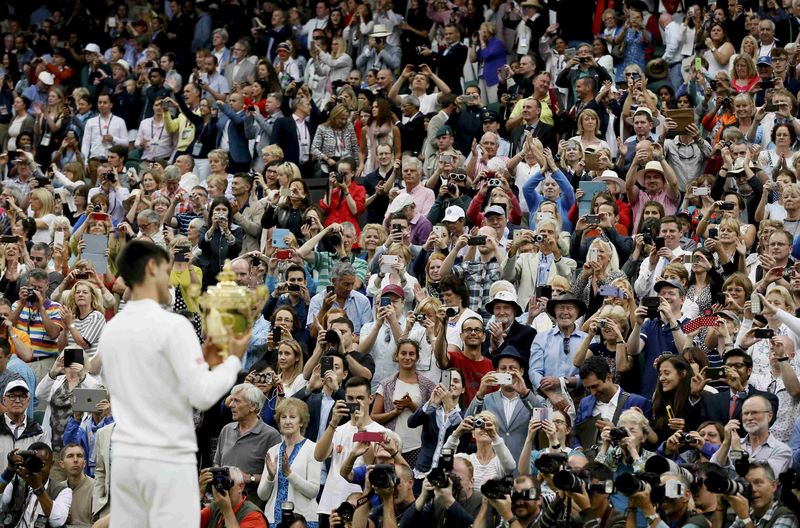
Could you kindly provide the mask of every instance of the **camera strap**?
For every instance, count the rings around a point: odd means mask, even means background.
[[[355,508],[357,509],[359,508],[371,500],[371,499],[374,495],[374,491],[370,489],[370,492],[360,497],[356,500],[356,504]]]

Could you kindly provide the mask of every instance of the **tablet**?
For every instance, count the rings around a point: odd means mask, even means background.
[[[103,389],[98,389],[78,388],[74,390],[74,401],[72,410],[75,412],[93,412],[97,410],[96,407],[99,402],[107,398],[107,392]]]

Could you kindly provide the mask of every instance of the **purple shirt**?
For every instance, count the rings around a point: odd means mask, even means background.
[[[410,242],[414,245],[423,245],[426,241],[432,230],[432,225],[428,218],[417,212],[415,218],[410,223]]]

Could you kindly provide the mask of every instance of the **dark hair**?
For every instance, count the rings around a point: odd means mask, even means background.
[[[253,180],[249,173],[243,172],[237,172],[239,173],[234,174],[234,178],[240,178],[246,181],[250,189],[252,189],[253,185]]]
[[[355,387],[359,387],[363,386],[367,388],[368,393],[371,393],[371,386],[370,381],[365,378],[359,376],[355,376],[349,378],[345,383],[345,389]]]
[[[349,318],[345,317],[340,317],[338,318],[328,322],[329,325],[338,324],[346,324],[349,328],[351,332],[354,331],[354,327],[353,323]]]
[[[704,350],[698,347],[690,346],[689,347],[685,347],[681,353],[681,357],[688,362],[693,362],[697,363],[700,368],[708,367],[710,363],[707,355]],[[688,358],[686,357],[688,354]]]
[[[170,261],[170,256],[166,250],[149,241],[137,240],[132,240],[124,246],[117,259],[117,263],[118,273],[128,287],[132,287],[143,282],[145,278],[145,269],[149,261],[153,260],[157,264]]]
[[[81,444],[73,442],[64,445],[61,451],[63,453],[69,448],[79,448],[85,457],[86,457],[86,453],[84,448]]]
[[[4,338],[0,338],[0,349],[2,352],[2,356],[4,357],[8,356],[11,352],[11,346],[10,342],[6,339]]]
[[[333,357],[338,357],[342,362],[343,366],[343,370],[349,375],[349,367],[348,362],[345,355],[337,350],[330,350],[323,355]]]
[[[292,332],[296,332],[300,330],[301,324],[298,317],[297,313],[295,309],[292,305],[287,303],[277,306],[274,310],[270,320],[273,329],[275,325],[275,318],[278,312],[282,311],[286,311],[292,314],[293,320],[293,327]]]
[[[778,129],[782,127],[787,129],[790,135],[791,145],[793,145],[797,140],[797,135],[793,127],[789,123],[781,122],[775,125],[772,131],[771,136],[772,143],[775,143],[776,139],[776,133]]]
[[[669,362],[679,373],[683,372],[684,376],[675,389],[668,393],[662,392],[662,387],[660,383],[656,384],[652,402],[652,412],[654,427],[657,431],[662,431],[667,429],[667,425],[668,419],[666,411],[666,406],[671,405],[674,416],[685,416],[689,406],[688,402],[691,391],[691,368],[686,360],[679,356],[675,355],[665,355],[658,358],[656,365],[656,371],[657,373],[663,363]]]
[[[37,230],[35,219],[31,217],[25,217],[20,220],[23,229],[27,238],[31,239]]]
[[[751,356],[747,352],[740,348],[732,348],[726,352],[723,356],[723,363],[730,357],[739,357],[743,358],[743,362],[747,367],[752,368],[753,366],[753,360]]]
[[[120,157],[123,161],[123,162],[127,160],[128,154],[128,148],[123,146],[118,145],[114,145],[108,149],[108,151],[114,153]]]
[[[588,375],[593,374],[600,381],[605,381],[611,373],[608,363],[604,357],[596,355],[586,358],[579,370],[579,375],[581,379],[585,379]]]
[[[604,463],[593,460],[590,461],[584,466],[583,471],[587,473],[590,479],[596,479],[600,481],[613,480],[613,471],[607,466]]]
[[[355,172],[357,167],[358,163],[353,157],[347,157],[340,159],[337,163],[337,167],[338,169],[338,165],[343,163],[349,165],[352,171]]]
[[[451,291],[461,299],[461,307],[469,307],[469,291],[464,280],[459,278],[451,273],[441,279],[439,286],[439,292]]]
[[[28,448],[28,450],[37,451],[42,451],[47,452],[48,456],[52,457],[53,450],[52,450],[51,446],[44,442],[33,442]]]
[[[305,279],[305,272],[304,268],[297,264],[292,263],[294,264],[289,265],[285,271],[285,276],[288,277],[288,274],[294,272],[301,272]]]
[[[219,196],[213,200],[209,207],[209,213],[212,214],[216,206],[221,204],[226,207],[228,211],[227,220],[229,225],[233,224],[232,223],[232,219],[233,213],[230,203],[227,198],[223,196]]]

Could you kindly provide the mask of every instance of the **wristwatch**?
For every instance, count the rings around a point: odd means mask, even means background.
[[[656,514],[649,515],[645,517],[646,521],[647,521],[648,525],[654,522],[655,521],[659,521],[660,517],[658,513],[654,513]]]
[[[34,490],[33,488],[32,493],[38,497],[39,496],[40,496],[45,492],[45,488],[44,487],[40,487],[35,489]]]
[[[251,483],[255,483],[256,481],[256,476],[254,474],[250,474],[249,480]]]

